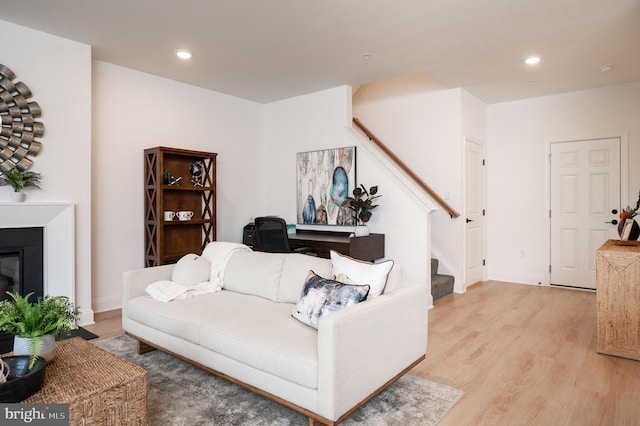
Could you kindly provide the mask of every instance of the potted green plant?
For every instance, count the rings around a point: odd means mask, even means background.
[[[18,167],[14,167],[0,175],[0,185],[8,185],[12,187],[15,201],[24,201],[24,193],[20,191],[30,187],[40,188],[41,173],[20,170]]]
[[[353,197],[347,197],[347,207],[351,210],[357,226],[356,225],[355,236],[365,236],[369,234],[368,228],[366,225],[372,216],[372,210],[379,206],[373,202],[382,196],[378,194],[378,186],[371,186],[367,192],[365,186],[361,184],[360,186],[353,189]]]
[[[50,296],[38,297],[35,303],[31,303],[29,299],[33,293],[22,296],[11,292],[7,292],[11,299],[0,301],[0,330],[14,335],[14,355],[26,354],[30,356],[30,367],[32,367],[39,355],[49,361],[55,356],[55,335],[77,328],[76,321],[78,314],[78,310],[66,296]]]

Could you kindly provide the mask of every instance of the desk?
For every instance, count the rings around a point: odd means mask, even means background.
[[[341,232],[331,232],[319,231],[299,230],[294,234],[289,234],[289,243],[292,249],[303,247],[310,247],[317,253],[318,257],[330,258],[330,249],[353,258],[370,261],[376,260],[384,257],[384,234],[372,234],[362,237],[349,237],[349,233]]]

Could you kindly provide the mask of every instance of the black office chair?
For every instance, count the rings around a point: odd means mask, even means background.
[[[284,219],[276,217],[257,217],[255,220],[254,243],[253,250],[274,253],[296,253],[311,254],[313,250],[309,247],[303,247],[292,250],[290,246],[286,227],[286,223]]]

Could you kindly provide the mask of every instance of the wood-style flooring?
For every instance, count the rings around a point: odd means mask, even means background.
[[[616,425],[640,425],[640,362],[596,353],[596,325],[595,292],[488,281],[469,288],[465,294],[451,294],[437,301],[429,313],[429,333],[426,359],[409,373],[463,390],[465,394],[439,424],[440,426],[483,425]],[[104,338],[122,334],[120,311],[96,314],[96,325],[84,327]]]

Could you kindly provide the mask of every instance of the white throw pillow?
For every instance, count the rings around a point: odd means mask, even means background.
[[[180,259],[175,266],[172,275],[172,281],[185,286],[194,286],[209,281],[211,266],[210,262],[206,259],[195,254],[187,254]]]
[[[366,285],[370,286],[369,298],[375,297],[381,294],[384,290],[388,276],[395,263],[391,260],[386,261],[379,263],[372,263],[355,259],[338,253],[332,250],[330,253],[333,269],[333,275],[334,279],[351,284]]]
[[[337,311],[341,310],[365,300],[369,291],[369,285],[349,285],[335,281],[320,277],[312,271],[309,271],[303,290],[301,298],[292,311],[292,317],[312,327],[317,329],[320,318]]]

